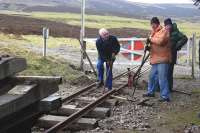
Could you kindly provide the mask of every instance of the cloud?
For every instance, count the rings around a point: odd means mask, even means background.
[[[192,3],[192,0],[180,0],[182,1],[174,0],[168,0],[166,1],[162,0],[164,1],[158,0],[126,0],[129,1],[134,2],[147,3]]]

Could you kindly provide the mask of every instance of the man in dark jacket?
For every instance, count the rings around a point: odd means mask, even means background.
[[[98,74],[98,87],[99,87],[103,86],[104,76],[104,62],[106,62],[106,81],[105,85],[107,90],[111,90],[112,88],[112,74],[113,62],[115,61],[116,57],[120,50],[120,45],[116,37],[109,34],[108,30],[107,30],[103,28],[99,30],[99,37],[96,42],[96,46],[98,53],[98,60],[97,64]]]
[[[167,18],[166,20],[165,18],[164,25],[169,27],[171,32],[170,33],[171,48],[172,56],[172,63],[170,64],[168,77],[169,85],[169,90],[172,91],[173,87],[173,77],[174,65],[176,64],[177,60],[177,53],[183,46],[184,45],[186,44],[188,40],[187,36],[180,32],[178,28],[177,29],[177,25],[176,23],[172,23],[171,19],[169,18]]]

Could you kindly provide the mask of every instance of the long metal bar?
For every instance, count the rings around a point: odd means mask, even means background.
[[[87,53],[83,47],[83,43],[79,40],[79,42],[81,46],[81,48],[83,52],[86,56],[86,57],[89,62],[90,66],[92,69],[96,77],[97,75],[97,73],[89,57]]]
[[[100,104],[102,103],[109,97],[113,94],[125,87],[128,85],[126,84],[124,85],[123,85],[120,87],[116,89],[114,89],[106,93],[95,101],[91,103],[86,106],[81,110],[77,112],[76,112],[69,117],[64,120],[65,121],[59,122],[59,123],[55,125],[51,128],[44,132],[47,133],[54,133],[60,130],[65,127],[69,126],[71,124],[75,121],[76,121],[83,116],[96,107]]]

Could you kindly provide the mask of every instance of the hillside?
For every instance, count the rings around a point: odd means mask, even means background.
[[[81,27],[77,25],[73,25],[57,21],[57,22],[50,19],[42,19],[22,16],[16,15],[12,15],[0,14],[0,32],[8,34],[23,35],[41,35],[42,33],[42,28],[45,27],[49,27],[50,29],[50,35],[54,37],[64,37],[75,38],[79,38],[80,28]],[[140,29],[136,28],[111,28],[113,27],[109,28],[109,29],[111,33],[116,35],[120,37],[129,37],[136,36],[145,37],[147,36],[149,31],[147,30]],[[98,28],[86,28],[86,36],[89,37],[96,37],[98,32]],[[36,14],[36,16],[43,15],[47,15],[45,14]],[[57,16],[60,14],[56,14]]]
[[[195,8],[198,8],[191,4],[153,4],[133,3],[126,0],[89,0],[90,1],[86,1],[86,12],[90,14],[110,15],[121,16],[131,17],[142,18],[148,18],[154,16],[172,17],[179,18],[184,18],[184,19],[188,18],[188,20],[200,20],[200,11]],[[34,11],[39,11],[60,12],[72,12],[76,13],[80,12],[80,4],[81,6],[80,0],[26,0],[9,0],[5,1],[1,0],[0,3],[0,9],[3,10],[10,10],[25,11],[29,12]]]

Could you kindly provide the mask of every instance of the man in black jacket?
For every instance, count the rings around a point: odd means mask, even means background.
[[[171,28],[170,39],[171,44],[172,58],[172,63],[170,64],[168,76],[169,86],[169,90],[172,91],[173,87],[173,77],[174,65],[176,64],[177,60],[177,52],[187,43],[188,39],[186,35],[185,35],[181,32],[179,30],[176,23],[172,23],[171,19],[169,18],[167,18],[166,20],[165,18],[164,25],[167,26]]]
[[[112,88],[112,72],[113,62],[115,61],[116,57],[120,50],[120,45],[116,37],[109,34],[108,30],[103,28],[99,30],[99,37],[96,42],[96,46],[98,53],[98,60],[97,64],[98,76],[98,87],[99,87],[103,86],[104,76],[104,62],[106,62],[106,81],[105,85],[107,90],[111,90]]]

